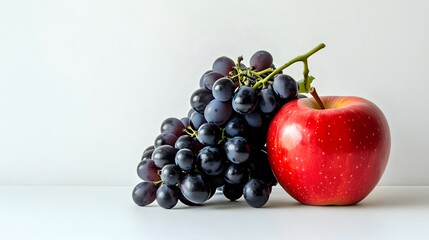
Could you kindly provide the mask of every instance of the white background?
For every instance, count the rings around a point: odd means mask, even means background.
[[[152,144],[159,131],[160,124],[166,117],[185,117],[189,108],[189,96],[198,86],[199,79],[217,57],[226,55],[232,58],[242,54],[247,60],[257,50],[264,49],[272,52],[277,66],[323,42],[328,46],[310,59],[310,72],[317,78],[314,83],[321,95],[357,95],[373,101],[383,110],[390,124],[392,139],[391,158],[380,185],[429,185],[428,134],[429,121],[426,90],[429,82],[429,26],[429,1],[248,1],[118,1],[87,0],[69,1],[24,1],[0,0],[0,185],[116,185],[131,186],[138,182],[135,169],[144,148]],[[296,65],[288,73],[300,80],[301,66]]]

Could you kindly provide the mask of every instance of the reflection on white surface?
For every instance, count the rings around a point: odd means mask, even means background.
[[[236,202],[229,202],[221,194],[217,194],[202,207],[189,207],[181,204],[170,210],[163,209],[154,204],[147,207],[137,207],[131,200],[131,187],[0,187],[0,239],[92,239],[189,239],[190,234],[182,232],[191,228],[191,238],[206,239],[313,239],[426,239],[429,233],[429,187],[378,187],[360,204],[353,206],[308,206],[302,205],[293,200],[280,187],[275,187],[268,203],[264,208],[256,209],[249,207],[242,198]]]

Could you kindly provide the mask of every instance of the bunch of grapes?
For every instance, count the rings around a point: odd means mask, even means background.
[[[179,201],[189,206],[200,205],[211,198],[218,191],[222,191],[227,199],[234,201],[242,197],[252,207],[261,207],[268,201],[271,189],[277,182],[271,170],[265,147],[267,131],[270,121],[283,104],[306,95],[299,94],[298,83],[290,76],[282,73],[282,69],[275,69],[272,55],[266,51],[258,51],[250,57],[249,67],[242,63],[243,58],[239,56],[236,62],[227,57],[220,57],[214,61],[212,69],[204,73],[199,81],[200,88],[195,91],[190,98],[191,109],[185,118],[168,118],[161,124],[160,135],[155,138],[154,145],[146,149],[137,168],[137,174],[143,181],[135,187],[132,194],[134,202],[140,206],[145,206],[156,200],[159,206],[169,209],[174,207]]]

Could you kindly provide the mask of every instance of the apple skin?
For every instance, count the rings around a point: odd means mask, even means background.
[[[267,140],[267,150],[270,164],[274,174],[281,186],[295,199],[301,203],[311,205],[353,205],[365,198],[374,188],[382,176],[388,161],[390,150],[390,133],[387,121],[380,109],[373,103],[363,98],[353,97],[324,96],[320,98],[327,109],[321,110],[313,98],[304,98],[291,101],[281,108],[269,125]]]

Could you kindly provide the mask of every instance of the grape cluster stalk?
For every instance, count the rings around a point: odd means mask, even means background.
[[[194,91],[190,98],[190,110],[185,118],[168,118],[162,122],[159,135],[155,139],[153,145],[146,148],[137,167],[137,174],[143,180],[133,188],[132,197],[135,203],[140,206],[146,206],[155,201],[162,207],[168,209],[173,208],[179,201],[190,206],[201,206],[218,191],[222,192],[226,199],[235,201],[243,197],[247,204],[256,208],[264,206],[268,201],[272,188],[277,182],[271,170],[265,146],[267,132],[270,121],[284,104],[307,96],[301,93],[310,93],[314,90],[310,85],[314,78],[309,75],[308,58],[326,45],[320,44],[306,54],[297,57],[277,68],[273,65],[273,57],[269,52],[262,50],[252,54],[247,67],[243,62],[243,57],[238,57],[236,62],[225,56],[217,58],[212,65],[212,69],[205,72],[199,80],[199,89]],[[298,82],[282,71],[296,62],[302,62],[304,66],[303,79]]]

